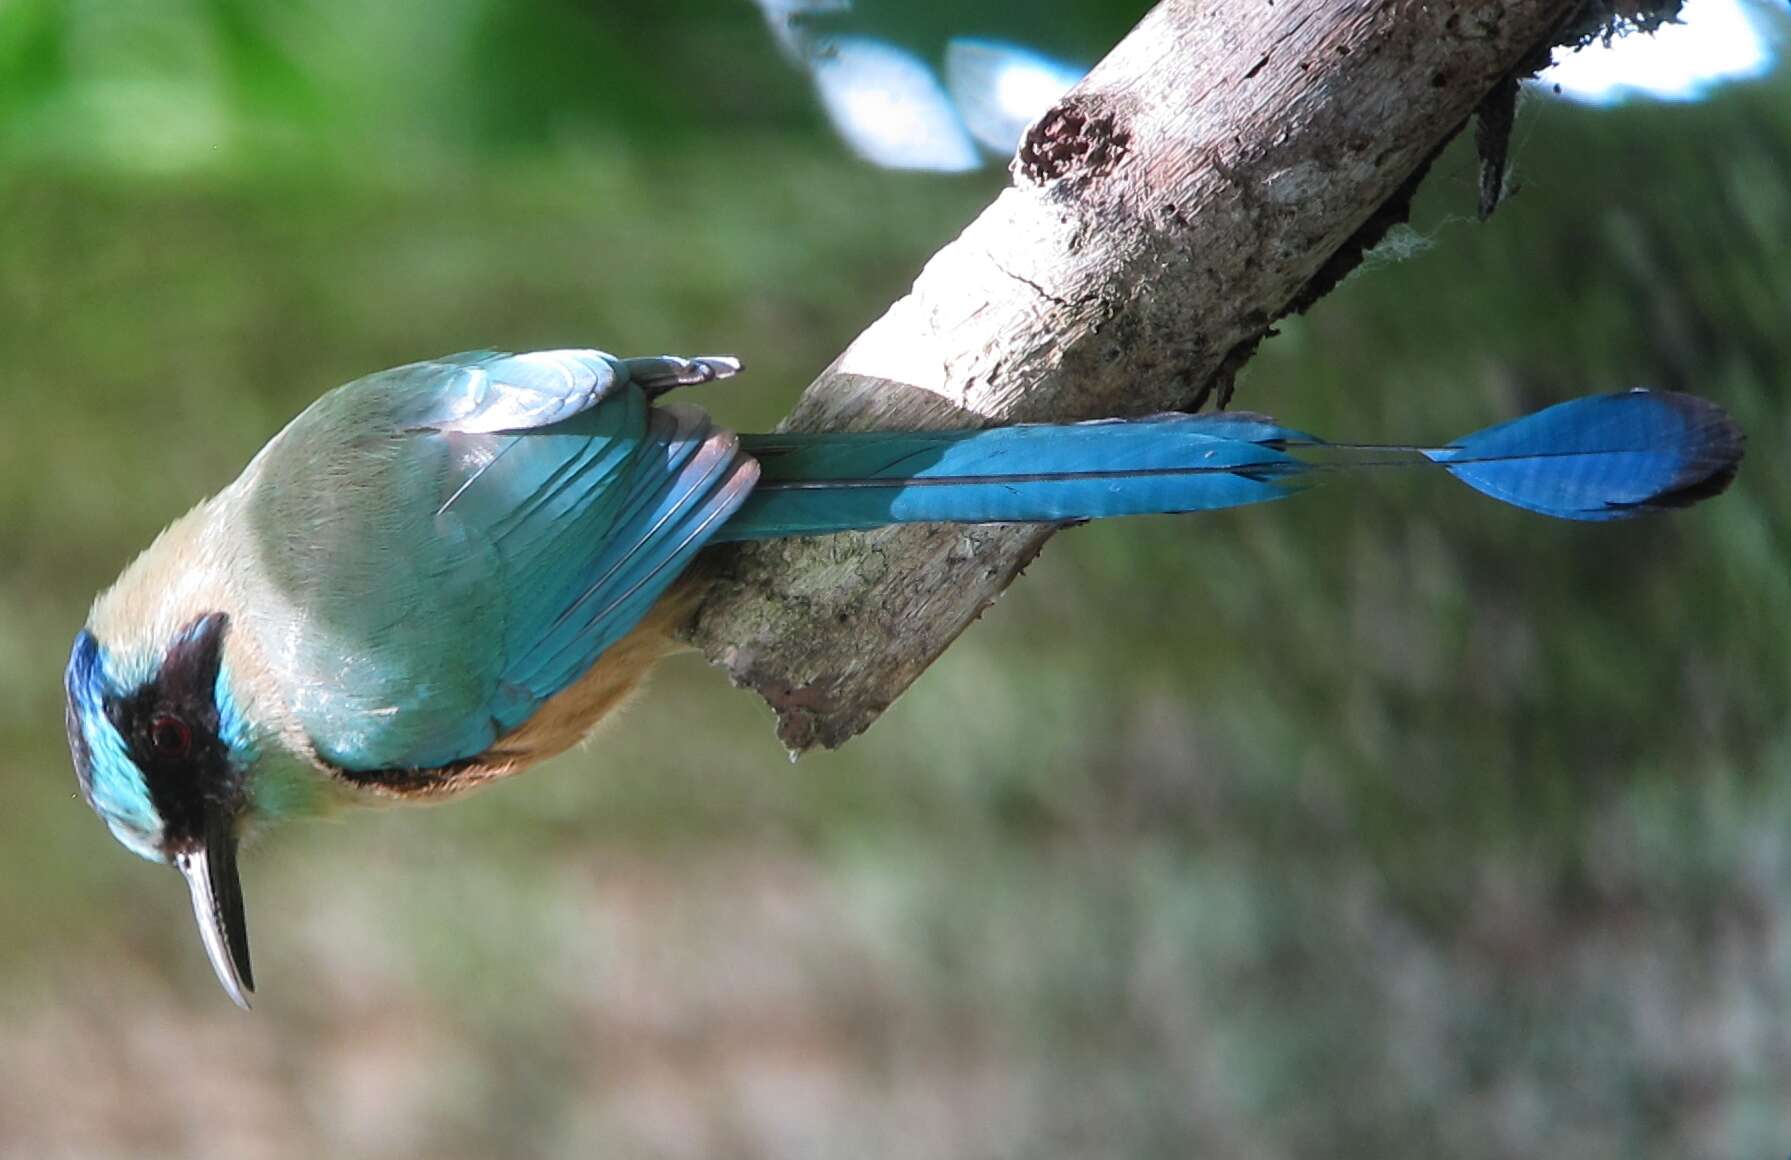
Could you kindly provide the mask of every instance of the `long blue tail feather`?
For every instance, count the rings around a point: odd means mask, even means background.
[[[1686,506],[1722,492],[1733,479],[1743,454],[1745,437],[1730,417],[1714,404],[1694,396],[1667,392],[1634,391],[1572,400],[1471,435],[1448,447],[1424,453],[1465,483],[1495,499],[1555,518],[1596,521],[1626,518],[1648,511]]]
[[[909,522],[1069,522],[1114,516],[1211,510],[1280,499],[1333,473],[1433,462],[1487,496],[1545,515],[1574,520],[1610,520],[1694,502],[1720,492],[1733,477],[1744,447],[1741,432],[1717,406],[1688,395],[1641,391],[1576,399],[1433,449],[1329,444],[1260,416],[1228,413],[937,432],[798,433],[741,437],[741,448],[762,464],[759,485],[714,539],[721,541],[813,535]]]

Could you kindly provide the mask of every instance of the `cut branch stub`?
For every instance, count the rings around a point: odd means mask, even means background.
[[[785,425],[791,429],[935,428],[1132,414],[1197,405],[1232,374],[1277,318],[1327,290],[1402,211],[1416,177],[1491,92],[1582,8],[1579,0],[1284,0],[1280,3],[1166,0],[1025,135],[1013,165],[1014,184],[923,268],[910,293],[867,329],[808,389]],[[750,545],[717,562],[718,574],[686,637],[777,711],[780,737],[792,751],[839,745],[868,726],[1020,572],[1051,534],[1038,526],[920,527]]]

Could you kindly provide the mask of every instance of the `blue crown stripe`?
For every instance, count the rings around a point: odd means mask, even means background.
[[[85,800],[129,848],[146,857],[159,857],[151,852],[162,827],[142,772],[130,757],[125,742],[107,716],[106,704],[109,693],[103,652],[91,632],[83,630],[75,640],[65,680],[68,701],[67,726],[80,789]]]

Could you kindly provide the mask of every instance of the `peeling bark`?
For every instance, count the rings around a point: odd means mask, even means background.
[[[1548,45],[1597,27],[1581,0],[1164,0],[1092,73],[1029,129],[1013,163],[1014,184],[922,270],[913,287],[811,384],[785,425],[790,429],[939,428],[1146,413],[1228,398],[1231,378],[1278,318],[1328,292],[1404,212],[1422,171],[1482,104]],[[868,726],[1035,557],[1051,529],[1011,526],[905,528],[730,549],[685,636],[740,684],[758,691],[777,712],[779,736],[792,751],[839,745]]]

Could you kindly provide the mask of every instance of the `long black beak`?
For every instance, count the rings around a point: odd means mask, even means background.
[[[202,843],[174,856],[173,863],[187,880],[202,941],[214,971],[230,998],[241,1008],[250,1009],[249,996],[254,990],[242,893],[237,866],[237,841],[229,818],[209,817]]]

